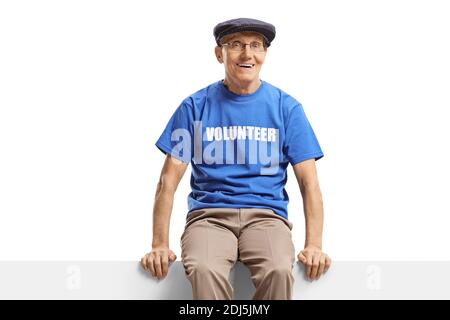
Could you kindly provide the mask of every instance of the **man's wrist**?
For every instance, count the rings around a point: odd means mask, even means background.
[[[152,248],[158,248],[165,247],[169,247],[169,245],[168,241],[153,241],[152,244]]]
[[[314,248],[322,250],[322,245],[321,243],[309,242],[305,242],[305,246],[303,247],[308,248]]]

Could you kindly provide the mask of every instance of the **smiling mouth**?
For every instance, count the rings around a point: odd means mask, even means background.
[[[242,64],[238,64],[236,65],[242,68],[245,68],[250,69],[254,67],[256,65],[254,64],[248,64],[244,63]]]

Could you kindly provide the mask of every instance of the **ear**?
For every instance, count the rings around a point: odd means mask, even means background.
[[[215,49],[215,54],[217,59],[219,63],[223,63],[222,48],[218,46],[216,46]]]

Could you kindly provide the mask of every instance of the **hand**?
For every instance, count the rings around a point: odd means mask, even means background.
[[[331,264],[331,259],[327,254],[323,253],[321,249],[317,247],[312,246],[308,246],[298,254],[298,260],[305,265],[305,273],[308,278],[312,280],[317,280],[324,273],[328,270]]]
[[[177,258],[173,251],[166,247],[161,247],[159,248],[153,248],[152,251],[144,255],[144,256],[141,260],[141,264],[144,269],[152,274],[152,276],[156,277],[159,279],[163,279],[167,275],[170,264],[176,260]]]

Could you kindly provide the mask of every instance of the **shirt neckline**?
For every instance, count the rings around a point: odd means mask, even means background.
[[[228,90],[224,83],[223,84],[224,79],[218,81],[218,86],[221,92],[228,98],[237,101],[245,101],[253,99],[260,95],[263,90],[265,86],[265,81],[264,81],[260,79],[260,85],[256,91],[252,93],[248,94],[239,95]]]

